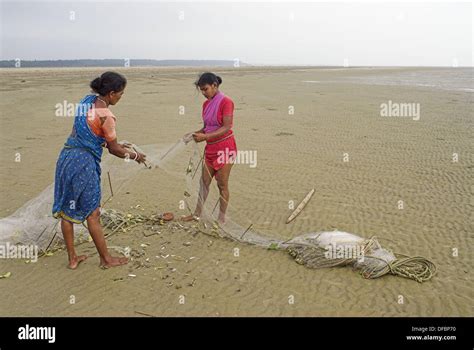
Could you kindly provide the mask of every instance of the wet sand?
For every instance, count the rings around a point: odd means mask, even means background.
[[[98,266],[99,261],[93,243],[80,244],[78,252],[92,255],[76,272],[66,269],[67,255],[63,250],[32,263],[10,259],[0,260],[0,274],[11,272],[11,277],[0,280],[0,315],[5,316],[254,316],[471,316],[474,301],[472,277],[473,212],[472,93],[411,86],[384,86],[347,82],[347,77],[437,69],[431,68],[330,69],[277,67],[271,68],[250,67],[235,69],[212,69],[223,77],[222,91],[235,101],[234,129],[239,150],[257,150],[259,163],[254,169],[244,164],[234,166],[230,181],[231,205],[254,224],[254,229],[267,235],[288,238],[309,232],[338,229],[366,237],[377,236],[382,244],[398,253],[429,258],[436,263],[439,272],[432,280],[423,284],[390,275],[376,280],[365,280],[349,268],[311,270],[297,264],[286,254],[176,230],[163,230],[161,235],[145,237],[139,227],[111,238],[109,245],[128,246],[143,254],[127,266],[103,271]],[[105,69],[0,69],[1,89],[0,217],[6,217],[39,193],[54,180],[54,167],[60,149],[71,129],[73,117],[55,117],[55,105],[64,101],[76,103],[88,92],[88,82]],[[171,144],[186,132],[198,129],[203,98],[194,88],[193,83],[200,69],[186,68],[118,68],[129,80],[125,95],[113,111],[118,117],[117,132],[120,138],[140,144]],[[183,181],[157,169],[133,180],[106,206],[132,212],[139,210],[130,208],[139,204],[146,214],[172,210],[177,216],[187,213],[179,208],[184,186]],[[420,119],[380,116],[380,104],[388,101],[421,103]],[[299,202],[312,187],[316,189],[315,195],[302,213],[290,224],[284,224],[290,213],[288,201]],[[14,162],[17,151],[21,153],[22,162]],[[179,106],[185,106],[185,115],[179,115]],[[453,163],[453,152],[458,154],[459,160]],[[234,256],[234,248],[239,248],[239,257]]]

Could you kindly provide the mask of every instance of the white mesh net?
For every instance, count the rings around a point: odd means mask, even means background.
[[[365,239],[353,234],[339,231],[307,233],[286,241],[275,237],[268,237],[255,231],[252,222],[237,208],[228,203],[225,224],[219,224],[218,219],[220,199],[219,192],[215,183],[210,189],[207,199],[202,205],[203,209],[197,224],[200,232],[213,235],[269,249],[287,250],[298,263],[313,268],[350,265],[357,269],[367,278],[375,278],[390,273],[413,279],[420,282],[431,279],[436,269],[433,263],[423,258],[398,258],[391,252],[381,247],[375,238]],[[187,143],[182,139],[171,145],[147,145],[139,147],[133,144],[129,146],[146,154],[147,158],[146,166],[139,166],[133,161],[125,162],[117,157],[105,156],[102,165],[102,188],[108,186],[107,181],[109,177],[113,178],[115,194],[123,190],[127,183],[143,171],[154,171],[157,167],[183,181],[185,188],[183,195],[189,214],[193,214],[200,197],[200,185],[203,168],[203,150],[193,141]],[[51,212],[54,188],[52,183],[38,196],[28,202],[9,217],[0,220],[0,243],[21,244],[34,244],[44,251],[63,240],[57,220],[53,218]],[[75,235],[89,236],[85,226],[75,225]],[[107,204],[107,198],[102,203]]]

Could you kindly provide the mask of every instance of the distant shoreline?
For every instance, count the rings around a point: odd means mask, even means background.
[[[371,68],[375,69],[380,68],[386,69],[393,68],[474,68],[471,66],[460,66],[456,67],[448,66],[373,66],[313,65],[291,65],[252,64],[228,60],[162,60],[140,59],[131,59],[127,61],[123,59],[81,59],[79,60],[0,60],[0,69],[37,68],[198,68],[202,67],[225,68],[288,68],[335,69]]]
[[[20,59],[4,60],[0,60],[0,68],[74,68],[115,67],[134,67],[138,66],[149,67],[172,67],[181,66],[192,67],[213,66],[234,67],[234,65],[243,66],[249,66],[246,63],[232,60],[164,60],[142,59],[130,59],[88,59],[66,60],[24,60]]]
[[[348,67],[338,66],[301,66],[267,65],[251,65],[239,67],[221,66],[217,65],[189,66],[180,66],[131,66],[127,67],[119,66],[57,66],[13,67],[0,67],[0,71],[29,70],[92,70],[99,69],[122,70],[147,69],[166,70],[186,69],[193,70],[197,69],[206,70],[216,69],[235,70],[250,70],[263,69],[276,70],[283,69],[332,70],[374,70],[381,69],[385,70],[400,69],[474,69],[474,67],[468,66],[451,67],[447,66],[352,66]]]

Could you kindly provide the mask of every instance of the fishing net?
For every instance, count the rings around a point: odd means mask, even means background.
[[[33,245],[37,246],[39,251],[43,252],[63,244],[63,240],[59,221],[52,216],[52,209],[54,198],[54,183],[48,186],[38,195],[30,200],[8,217],[0,219],[0,244],[12,244]],[[107,204],[114,194],[120,193],[130,181],[143,171],[148,171],[157,166],[177,174],[176,166],[170,165],[172,159],[176,161],[176,155],[182,153],[186,145],[181,141],[171,145],[151,145],[145,146],[145,150],[127,141],[121,141],[125,145],[129,145],[137,150],[150,155],[150,159],[156,160],[156,165],[147,163],[147,167],[139,166],[134,160],[121,159],[104,153],[101,165],[103,202],[101,206],[107,208]],[[90,240],[89,233],[85,224],[74,224],[75,240],[79,242]],[[104,210],[104,216],[105,224],[114,211],[119,218],[124,215],[110,209],[109,214]],[[113,178],[113,194],[110,185]]]
[[[54,182],[48,186],[37,196],[26,203],[12,214],[5,218],[0,219],[0,243],[5,244],[9,242],[11,244],[36,245],[39,251],[44,252],[57,246],[62,244],[62,235],[59,221],[52,216],[52,209],[54,198]],[[117,185],[115,189],[117,193],[121,191],[127,183],[143,169],[137,166],[134,161],[125,161],[109,155],[104,155],[104,159],[101,166],[102,172],[102,188],[104,189],[109,187],[107,179],[112,178]],[[85,224],[74,224],[75,240],[79,242],[89,239],[89,233]],[[103,203],[107,203],[111,197],[110,193]]]
[[[102,204],[101,219],[104,227],[115,232],[139,225],[152,226],[163,221],[159,215],[146,216],[142,215],[131,216],[106,207],[111,196],[121,191],[127,183],[141,172],[147,171],[152,172],[159,168],[184,183],[183,200],[189,214],[193,215],[198,202],[202,202],[202,212],[199,218],[190,223],[177,224],[182,228],[199,233],[223,238],[272,250],[287,251],[297,262],[310,268],[316,268],[342,266],[351,266],[366,278],[377,278],[387,274],[397,275],[421,282],[429,280],[436,273],[436,266],[430,261],[421,257],[407,257],[399,254],[395,254],[381,246],[375,237],[366,239],[353,234],[339,231],[306,233],[288,240],[259,233],[253,228],[253,224],[241,210],[228,204],[225,223],[219,223],[218,218],[221,199],[216,185],[212,184],[205,203],[201,199],[201,175],[207,169],[203,164],[203,150],[193,141],[182,139],[171,145],[147,145],[139,147],[125,141],[127,147],[147,154],[147,165],[138,165],[133,161],[126,162],[113,156],[105,156],[102,165],[102,188],[109,186],[112,178],[115,185],[112,193]],[[27,203],[10,216],[0,220],[0,243],[8,242],[18,244],[36,244],[40,250],[46,250],[61,242],[62,238],[58,221],[51,216],[51,210],[53,199],[53,185],[50,185],[37,197]],[[88,237],[87,227],[75,224],[76,235]]]

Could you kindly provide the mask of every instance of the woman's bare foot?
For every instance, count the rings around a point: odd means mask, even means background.
[[[100,267],[104,269],[111,268],[109,267],[114,267],[124,265],[128,263],[128,258],[124,257],[114,257],[110,256],[106,258],[100,258]]]
[[[187,216],[183,216],[179,219],[182,221],[188,222],[191,221],[199,221],[199,217],[195,215],[189,215]]]
[[[218,224],[223,225],[226,223],[226,219],[225,215],[219,215],[218,222]]]
[[[70,269],[75,270],[81,262],[85,261],[88,257],[87,255],[81,255],[79,256],[74,256],[69,258],[69,262],[68,267]]]
[[[162,214],[161,217],[164,221],[172,221],[174,218],[174,214],[170,212],[166,212]]]

